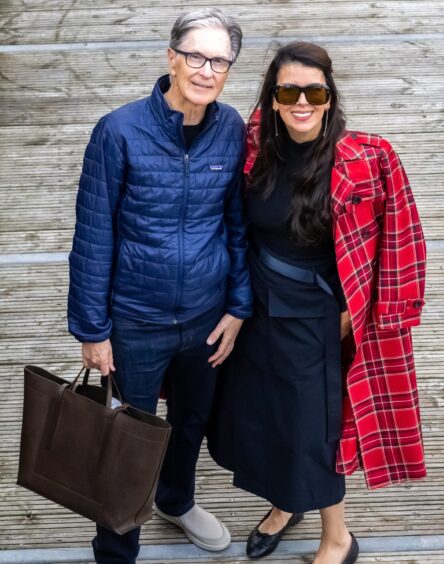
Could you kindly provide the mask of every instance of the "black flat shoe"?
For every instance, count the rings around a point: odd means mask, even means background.
[[[352,543],[349,551],[344,559],[342,564],[353,564],[357,561],[359,553],[359,545],[353,533],[350,533],[350,534],[352,538]]]
[[[281,530],[274,534],[263,533],[259,531],[259,527],[269,516],[272,510],[270,510],[250,534],[247,541],[246,552],[247,556],[251,559],[258,559],[266,556],[272,553],[276,548],[285,532],[291,527],[296,525],[303,520],[305,514],[293,514],[286,525]]]

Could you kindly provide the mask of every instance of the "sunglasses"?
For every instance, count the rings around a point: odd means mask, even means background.
[[[277,85],[274,90],[274,96],[279,104],[290,105],[297,103],[301,93],[304,93],[307,102],[312,105],[322,105],[327,103],[330,98],[330,91],[329,87],[323,84],[319,84],[310,84],[304,87],[298,86],[294,84],[287,84]]]

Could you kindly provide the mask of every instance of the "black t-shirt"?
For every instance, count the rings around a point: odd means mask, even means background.
[[[206,117],[207,113],[205,113],[204,117],[198,124],[194,125],[184,125],[183,128],[186,150],[188,151],[195,138],[202,132],[205,127],[206,123]]]

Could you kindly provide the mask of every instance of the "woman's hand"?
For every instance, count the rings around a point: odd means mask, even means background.
[[[88,368],[94,368],[100,370],[102,376],[108,376],[111,371],[115,371],[111,344],[109,339],[105,340],[106,341],[95,343],[82,343],[82,357],[83,365]]]
[[[341,324],[341,340],[349,333],[352,327],[350,315],[349,315],[348,311],[343,311],[345,312],[341,312],[341,318],[340,322]]]
[[[221,336],[222,338],[220,344],[214,355],[213,354],[207,361],[211,363],[213,368],[222,363],[229,355],[233,349],[235,340],[244,320],[238,319],[229,314],[225,314],[219,322],[216,327],[209,336],[207,340],[207,344],[210,345],[214,344]]]

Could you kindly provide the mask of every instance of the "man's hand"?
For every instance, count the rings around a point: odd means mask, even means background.
[[[84,367],[99,369],[103,377],[104,376],[108,376],[111,371],[115,371],[111,344],[109,339],[105,340],[106,341],[95,343],[82,343],[82,359]]]
[[[341,312],[341,340],[348,334],[352,327],[350,315],[349,315],[348,311],[343,311],[345,312]]]
[[[235,340],[242,325],[243,321],[229,314],[225,314],[219,322],[216,327],[209,336],[207,340],[207,344],[210,345],[214,344],[221,336],[222,338],[220,344],[214,355],[211,356],[208,360],[212,365],[213,368],[222,363],[229,355],[233,349]]]

